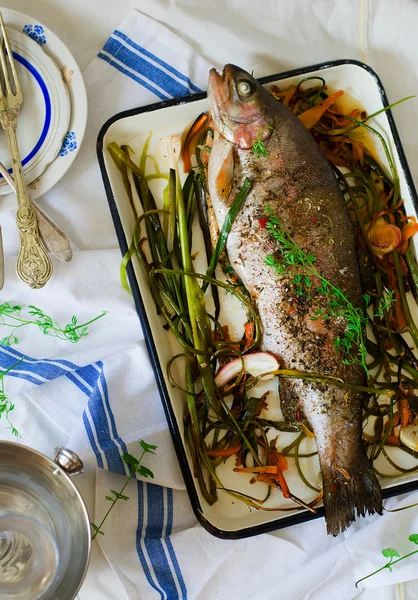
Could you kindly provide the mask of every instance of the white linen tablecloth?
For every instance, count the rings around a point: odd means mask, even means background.
[[[106,507],[103,499],[109,487],[119,489],[122,477],[106,470],[121,472],[124,468],[119,456],[125,447],[132,453],[140,437],[159,446],[157,456],[146,463],[157,476],[153,484],[130,482],[127,492],[131,502],[117,506],[105,528],[106,535],[95,544],[90,571],[79,596],[82,600],[140,598],[188,598],[192,600],[263,598],[303,599],[308,598],[350,598],[358,594],[353,581],[382,564],[381,549],[390,545],[402,551],[409,551],[408,534],[418,532],[416,509],[360,521],[337,539],[327,538],[322,520],[240,542],[226,542],[212,537],[195,522],[174,454],[137,317],[132,302],[119,285],[119,253],[95,157],[96,134],[105,120],[117,111],[158,100],[162,94],[179,95],[181,87],[151,91],[119,71],[126,58],[115,52],[115,42],[105,42],[115,29],[139,47],[135,48],[117,34],[110,38],[137,54],[146,49],[149,64],[167,71],[167,64],[175,67],[178,74],[172,79],[193,91],[206,88],[207,67],[233,61],[260,76],[298,66],[336,58],[365,59],[380,75],[391,100],[416,92],[418,80],[415,33],[418,22],[418,4],[412,0],[362,0],[264,1],[145,1],[75,0],[70,4],[59,1],[2,0],[4,5],[32,15],[53,29],[72,50],[85,72],[90,104],[88,128],[84,144],[70,172],[42,201],[42,205],[80,248],[70,265],[55,263],[55,276],[45,289],[35,292],[23,287],[14,274],[16,243],[12,215],[0,215],[0,222],[6,230],[7,282],[0,298],[24,305],[37,304],[59,321],[67,322],[73,313],[85,321],[106,309],[107,315],[91,327],[90,335],[73,347],[28,329],[21,335],[20,345],[0,354],[0,367],[4,368],[22,354],[24,359],[17,378],[7,378],[8,391],[16,402],[14,420],[24,442],[50,455],[54,444],[69,445],[86,459],[87,471],[77,482],[86,500],[92,519],[97,522]],[[408,600],[418,597],[415,583],[398,590],[392,583],[416,578],[416,559],[412,559],[366,582],[371,589],[360,598],[402,598],[406,588]],[[413,176],[417,182],[418,149],[416,145],[418,102],[395,114]],[[418,501],[417,492],[406,499],[391,499],[385,506],[392,507]],[[131,5],[164,24],[168,29],[132,11],[119,26]],[[101,56],[87,66],[104,45]],[[135,66],[137,73],[144,75],[143,66]]]

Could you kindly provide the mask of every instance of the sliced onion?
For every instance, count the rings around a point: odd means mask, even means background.
[[[275,371],[279,368],[279,364],[276,358],[271,354],[267,352],[259,352],[243,356],[244,366],[244,372],[254,376],[258,376]],[[242,366],[242,362],[240,358],[237,358],[227,364],[219,370],[215,378],[215,383],[218,387],[222,387],[241,373]],[[274,378],[274,374],[270,374],[260,378],[266,380]]]
[[[400,433],[400,442],[414,451],[418,451],[418,422],[415,422],[405,427],[401,428]]]
[[[398,227],[387,222],[383,217],[379,217],[370,227],[367,234],[372,245],[373,251],[380,259],[386,254],[397,248],[401,242],[401,231]]]

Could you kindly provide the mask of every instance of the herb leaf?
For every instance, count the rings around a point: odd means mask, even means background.
[[[104,312],[87,322],[79,325],[78,320],[76,316],[72,316],[71,322],[63,328],[40,308],[33,305],[28,306],[27,313],[32,319],[22,315],[22,307],[18,305],[11,306],[10,302],[5,302],[0,305],[0,326],[8,327],[12,330],[10,334],[1,339],[0,345],[5,346],[9,346],[20,343],[14,332],[24,326],[35,325],[41,330],[44,335],[48,335],[62,340],[66,340],[75,343],[88,334],[88,326],[107,314]]]
[[[139,444],[144,451],[144,452],[148,453],[155,454],[154,450],[158,449],[156,445],[150,444],[141,439],[139,442]]]
[[[152,471],[146,467],[141,465],[138,469],[138,474],[146,478],[150,477],[154,479],[154,475]]]
[[[130,454],[126,453],[122,455],[122,460],[131,467],[131,471],[120,491],[109,489],[111,496],[108,495],[104,498],[111,503],[111,505],[105,514],[99,525],[92,523],[91,524],[93,530],[92,539],[94,540],[99,534],[104,535],[102,527],[115,505],[119,500],[128,501],[129,498],[124,492],[131,478],[138,474],[143,477],[147,478],[149,477],[154,478],[154,475],[150,469],[141,464],[146,453],[155,454],[154,450],[158,449],[156,445],[150,444],[141,439],[139,443],[142,449],[142,453],[138,459]]]
[[[136,466],[139,464],[139,460],[129,454],[123,454],[122,456],[122,460],[126,463],[130,465]]]
[[[258,159],[262,156],[266,158],[268,153],[263,140],[261,139],[263,135],[263,133],[269,130],[271,130],[274,128],[271,126],[266,126],[261,128],[254,143],[252,147],[252,150]]]
[[[388,291],[385,298],[381,298],[375,316],[377,317],[381,317],[383,316],[385,311],[388,309],[396,302],[395,293],[393,290],[389,290],[391,291]]]
[[[305,252],[294,240],[269,206],[265,211],[268,217],[267,230],[277,243],[276,255],[265,256],[265,264],[275,268],[277,275],[282,276],[286,271],[286,267],[300,267],[304,272],[294,275],[290,281],[294,287],[294,295],[299,296],[304,296],[310,299],[313,305],[321,303],[322,307],[315,308],[310,320],[316,321],[320,318],[324,321],[331,317],[345,320],[345,330],[343,335],[334,339],[334,347],[344,355],[342,362],[347,365],[360,364],[368,374],[366,361],[367,357],[367,352],[365,344],[364,331],[368,316],[361,309],[354,306],[340,287],[334,285],[320,274],[315,266],[316,256],[311,252]],[[388,293],[387,297],[380,308],[382,312],[393,302],[393,295]],[[320,285],[313,291],[312,278],[319,279]],[[371,300],[367,293],[364,297],[366,304]]]
[[[400,556],[399,552],[392,548],[387,548],[382,550],[382,555],[386,558],[396,558],[400,557]]]

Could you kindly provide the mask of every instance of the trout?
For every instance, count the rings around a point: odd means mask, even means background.
[[[312,277],[310,294],[297,293],[295,275],[304,275],[303,267],[289,265],[278,274],[276,269],[266,263],[266,257],[275,253],[275,242],[266,226],[267,214],[276,216],[284,230],[306,255],[314,256],[316,272],[343,292],[353,307],[363,307],[355,233],[345,202],[332,168],[305,127],[291,111],[278,101],[248,73],[233,65],[225,65],[222,75],[212,68],[209,77],[208,100],[215,131],[208,167],[207,188],[220,229],[225,217],[245,178],[252,180],[252,187],[231,228],[226,245],[229,260],[256,305],[263,329],[261,349],[275,355],[283,368],[337,377],[349,384],[365,385],[365,370],[358,364],[345,364],[345,356],[334,341],[344,335],[348,323],[340,316],[318,317],[320,278]],[[315,434],[323,483],[323,495],[327,532],[335,536],[343,531],[360,515],[382,513],[381,490],[362,443],[362,394],[337,387],[330,382],[281,378],[279,391],[282,411],[287,421],[305,420]],[[255,144],[262,148],[262,152],[254,152]]]

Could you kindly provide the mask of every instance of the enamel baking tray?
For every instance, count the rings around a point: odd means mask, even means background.
[[[220,492],[218,502],[211,506],[205,501],[192,474],[191,465],[183,436],[184,395],[168,383],[165,367],[170,357],[178,351],[177,343],[162,327],[162,322],[156,313],[146,279],[137,260],[128,266],[129,281],[147,345],[177,455],[193,509],[200,523],[213,535],[227,539],[243,538],[300,523],[316,517],[306,510],[293,510],[282,512],[249,511],[247,506]],[[98,137],[97,153],[109,205],[122,254],[126,253],[132,237],[135,221],[119,172],[105,149],[111,141],[129,145],[139,154],[147,136],[152,130],[151,153],[158,155],[158,141],[168,135],[180,135],[186,125],[207,109],[206,93],[191,96],[132,109],[115,115],[104,124]],[[267,87],[275,83],[283,89],[307,76],[321,75],[331,89],[343,89],[360,101],[369,114],[389,104],[379,77],[365,64],[351,60],[338,60],[282,73],[259,79]],[[400,178],[401,192],[408,215],[417,215],[417,196],[398,133],[391,113],[388,111],[373,119],[373,125],[385,136],[396,162]],[[234,456],[217,469],[225,486],[262,498],[265,494],[265,485],[258,483],[249,485],[250,477],[232,472]],[[386,478],[381,480],[384,498],[418,489],[418,473],[392,479]],[[221,322],[229,325],[231,333],[239,334],[246,317],[230,296],[222,299]],[[308,502],[317,495],[300,481],[294,464],[289,459],[289,469],[286,473],[286,478],[293,493]],[[252,395],[260,395],[267,389],[273,390],[269,397],[269,408],[277,417],[280,410],[276,382],[262,382]],[[196,271],[205,273],[204,248],[197,222],[195,226],[193,252],[199,251],[195,264]],[[315,458],[302,459],[305,474],[314,485],[318,483],[319,464]],[[266,506],[290,507],[289,502],[283,498],[278,490],[274,490]],[[416,462],[410,457],[394,448],[394,458],[407,468]],[[279,433],[277,448],[285,447],[293,438],[294,434]],[[312,441],[306,438],[300,452],[310,452]],[[383,153],[376,142],[375,149],[385,164]],[[159,159],[161,170],[166,172],[169,168]],[[181,383],[181,370],[174,373]],[[317,516],[323,516],[323,508],[319,507]],[[385,463],[385,473],[390,470]]]

